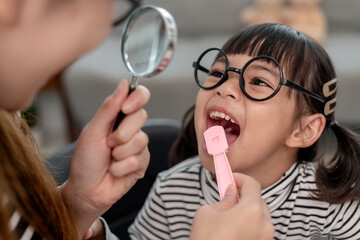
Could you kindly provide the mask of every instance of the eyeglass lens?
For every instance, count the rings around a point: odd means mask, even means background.
[[[266,99],[276,91],[280,83],[280,70],[274,59],[263,57],[252,59],[246,63],[240,73],[239,79],[244,91],[251,97],[258,100]],[[208,52],[199,60],[196,71],[197,80],[200,85],[205,88],[211,88],[223,79],[227,80],[228,76],[232,76],[231,71],[226,64],[226,56],[219,50],[212,49]]]

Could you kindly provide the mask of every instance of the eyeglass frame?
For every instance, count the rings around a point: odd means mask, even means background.
[[[228,78],[227,72],[230,71],[235,72],[239,74],[239,82],[240,88],[244,95],[248,98],[255,101],[265,101],[270,99],[276,95],[280,90],[282,85],[286,86],[290,88],[305,94],[325,104],[325,100],[319,95],[315,93],[310,91],[303,87],[290,80],[284,78],[284,76],[282,68],[278,61],[272,57],[263,55],[256,56],[249,60],[245,64],[241,69],[233,67],[229,67],[229,63],[227,55],[224,50],[216,47],[214,47],[206,50],[198,57],[197,61],[193,61],[192,67],[194,67],[194,77],[196,82],[199,87],[206,90],[210,90],[215,88],[219,86],[225,82]],[[244,73],[243,69],[246,69],[249,64],[256,60],[262,58],[272,60],[276,64],[279,70],[280,74],[280,79],[279,83],[277,87],[273,93],[267,97],[262,99],[258,99],[251,96],[245,90],[243,74]],[[204,55],[213,50],[217,50],[221,52],[225,57],[225,62],[226,66],[223,75],[219,81],[214,85],[210,87],[205,87],[201,85],[197,75],[197,70],[205,72],[210,72],[210,68],[209,70],[199,64]]]

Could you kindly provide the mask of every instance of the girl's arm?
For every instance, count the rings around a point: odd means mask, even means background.
[[[169,226],[168,225],[167,213],[164,209],[164,204],[161,197],[159,193],[160,187],[160,180],[159,176],[158,176],[152,187],[144,204],[142,208],[139,212],[133,224],[129,228],[129,235],[131,239],[171,239]]]
[[[324,234],[328,234],[336,239],[360,239],[360,230],[359,226],[360,222],[360,212],[359,203],[355,201],[349,201],[344,204],[331,205],[329,212],[333,213],[328,216],[324,229]]]

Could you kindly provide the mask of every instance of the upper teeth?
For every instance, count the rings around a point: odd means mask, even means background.
[[[212,111],[211,113],[210,111],[210,118],[213,119],[220,119],[218,118],[224,119],[228,121],[230,120],[232,123],[237,124],[232,118],[224,113],[216,111]]]

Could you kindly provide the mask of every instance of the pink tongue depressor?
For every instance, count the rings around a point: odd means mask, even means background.
[[[208,153],[213,155],[214,162],[216,174],[217,183],[219,191],[220,197],[222,199],[224,198],[226,189],[230,184],[234,184],[236,187],[230,166],[225,152],[228,148],[228,145],[224,129],[222,126],[213,126],[208,129],[204,132],[204,136]]]

